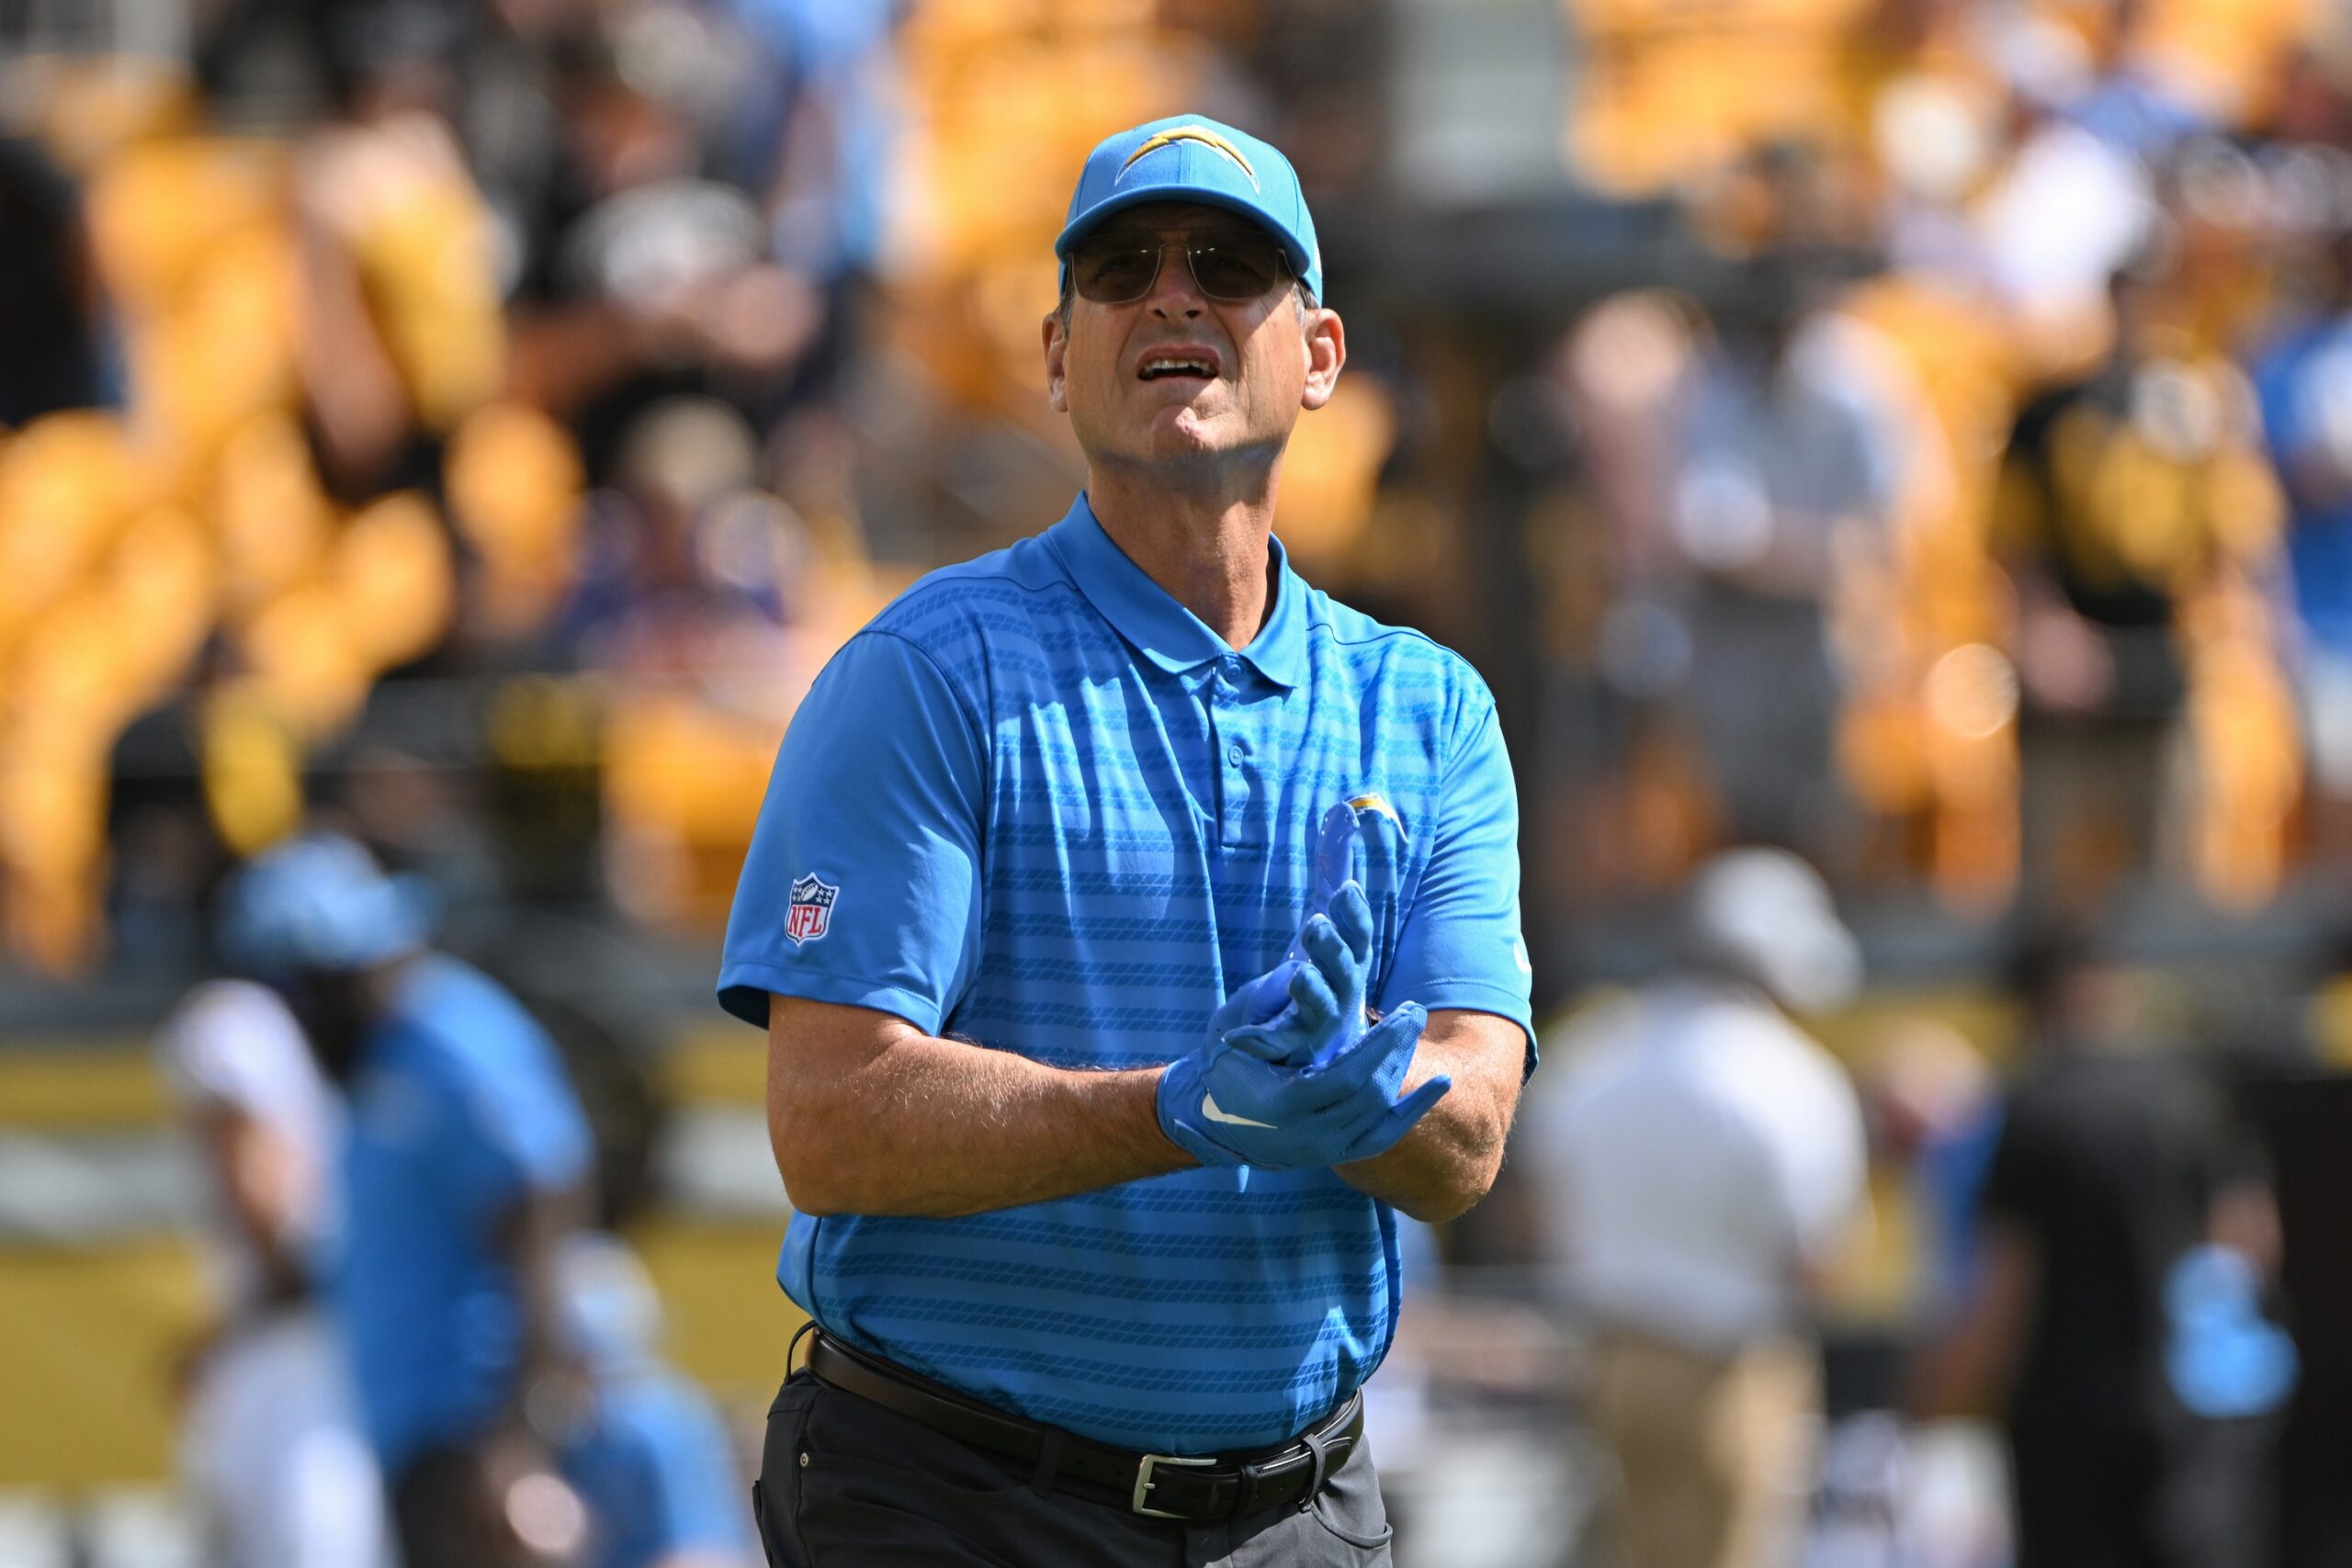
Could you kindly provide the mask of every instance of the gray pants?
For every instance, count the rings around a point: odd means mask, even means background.
[[[1388,1568],[1390,1534],[1367,1444],[1355,1443],[1314,1503],[1205,1526],[1149,1518],[1088,1498],[1040,1491],[1012,1466],[870,1401],[819,1382],[804,1371],[786,1381],[769,1414],[761,1478],[754,1494],[757,1523],[773,1568]]]

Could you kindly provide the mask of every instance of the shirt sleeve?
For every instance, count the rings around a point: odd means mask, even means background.
[[[733,1015],[765,1027],[770,994],[869,1008],[900,1016],[930,1034],[938,1032],[970,980],[980,949],[981,836],[987,773],[978,724],[942,669],[922,649],[894,633],[869,630],[854,638],[828,665],[796,715],[780,750],[732,906],[718,985],[719,1001]]]
[[[264,1114],[316,1077],[300,1027],[283,1002],[272,993],[246,981],[218,981],[199,988],[170,1017],[158,1036],[158,1051],[167,1081],[185,1103],[225,1106],[253,1115]]]
[[[1430,1010],[1458,1009],[1491,1012],[1519,1024],[1527,1039],[1524,1071],[1532,1072],[1538,1057],[1532,1021],[1532,968],[1521,934],[1516,792],[1510,761],[1491,705],[1483,705],[1472,734],[1450,760],[1440,797],[1434,843],[1402,921],[1395,961],[1379,999],[1385,1009],[1413,999]]]
[[[1869,1213],[1867,1146],[1860,1106],[1841,1067],[1827,1059],[1808,1055],[1789,1077],[1794,1114],[1775,1143],[1776,1176],[1797,1255],[1815,1265],[1830,1261]]]

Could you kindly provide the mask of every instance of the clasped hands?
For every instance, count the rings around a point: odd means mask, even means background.
[[[1428,1018],[1421,1004],[1408,1001],[1372,1023],[1365,1008],[1374,938],[1374,919],[1362,886],[1351,877],[1332,887],[1348,864],[1348,851],[1329,818],[1316,857],[1319,909],[1309,917],[1284,962],[1235,991],[1211,1016],[1204,1045],[1169,1066],[1158,1089],[1158,1119],[1170,1138],[1206,1165],[1285,1169],[1322,1168],[1375,1157],[1397,1143],[1450,1089],[1450,1077],[1435,1074],[1409,1095],[1398,1097]]]

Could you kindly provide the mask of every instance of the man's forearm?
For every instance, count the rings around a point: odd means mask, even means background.
[[[790,1200],[802,1212],[954,1217],[1053,1199],[1188,1168],[1197,1163],[1163,1135],[1155,1109],[1159,1069],[1103,1072],[1057,1069],[1012,1054],[922,1034],[909,1026],[863,1059],[845,1062],[824,1043],[772,1025],[768,1102],[771,1137]]]
[[[1438,1072],[1451,1077],[1453,1086],[1402,1141],[1376,1158],[1334,1168],[1344,1181],[1417,1219],[1433,1223],[1456,1217],[1484,1197],[1497,1175],[1521,1082],[1523,1037],[1517,1025],[1488,1014],[1450,1010],[1432,1014],[1401,1092],[1407,1094]]]

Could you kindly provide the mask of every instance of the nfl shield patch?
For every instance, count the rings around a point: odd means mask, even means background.
[[[829,930],[830,919],[840,889],[811,874],[795,880],[790,886],[786,934],[797,945],[824,937]]]

